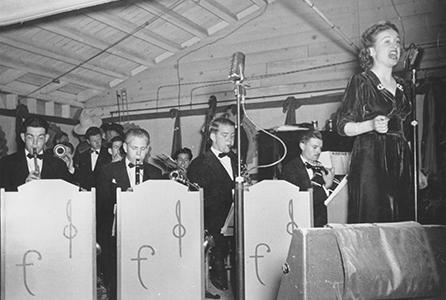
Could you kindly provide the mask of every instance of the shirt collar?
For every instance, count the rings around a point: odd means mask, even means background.
[[[211,147],[211,151],[218,157],[216,158],[219,158],[219,154],[222,153],[222,152],[218,150],[213,147]]]
[[[26,158],[28,154],[31,154],[32,155],[32,153],[30,153],[25,147],[24,151],[25,149],[25,156]],[[42,151],[41,151],[37,154],[40,155],[44,153],[43,149]]]

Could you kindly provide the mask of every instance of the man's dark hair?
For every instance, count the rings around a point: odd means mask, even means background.
[[[85,136],[88,140],[91,136],[101,135],[102,137],[102,132],[100,128],[98,127],[89,127],[86,132],[85,135]]]
[[[22,132],[25,133],[26,133],[26,129],[29,127],[40,128],[44,128],[46,134],[47,132],[48,134],[49,124],[46,120],[39,116],[31,116],[24,120],[22,127]]]
[[[113,143],[118,142],[124,143],[124,138],[121,136],[116,136],[114,137],[110,140],[109,147],[111,149],[113,145]],[[120,154],[123,156],[127,155],[126,154],[122,145],[121,146],[119,150]]]
[[[75,149],[72,143],[68,142],[62,142],[61,144],[67,147],[71,150],[71,154],[74,154],[74,151]]]
[[[301,137],[299,141],[299,143],[304,143],[304,144],[308,142],[311,138],[315,138],[318,139],[323,140],[323,138],[321,132],[317,130],[313,130],[309,129],[311,130],[306,131]]]
[[[149,145],[150,143],[150,136],[148,132],[144,129],[140,128],[132,128],[128,130],[125,135],[124,140],[127,144],[129,137],[133,136],[138,137],[143,137],[147,138],[148,142]]]
[[[209,129],[209,134],[214,133],[218,131],[220,125],[227,125],[235,127],[235,123],[230,120],[226,118],[215,118],[211,123]]]
[[[101,127],[104,132],[110,131],[114,131],[118,133],[120,136],[124,136],[124,129],[122,125],[115,123],[106,123],[101,126]]]
[[[109,147],[111,148],[113,143],[116,142],[122,142],[122,143],[124,142],[124,138],[121,136],[117,136],[113,137],[110,141],[110,143]]]
[[[176,151],[173,156],[173,159],[176,160],[180,154],[186,154],[188,155],[190,160],[192,160],[193,156],[191,149],[190,149],[186,147],[185,147],[183,148],[182,148]]]

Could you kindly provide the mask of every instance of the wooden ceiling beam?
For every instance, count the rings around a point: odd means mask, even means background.
[[[104,41],[100,39],[96,36],[91,36],[85,32],[80,32],[74,28],[70,28],[64,27],[60,24],[43,24],[38,26],[43,29],[60,35],[74,40],[97,49],[101,50],[105,49],[109,47],[111,43]],[[150,66],[154,65],[153,61],[132,53],[126,48],[119,44],[107,50],[108,53],[115,54],[120,57],[141,65]]]
[[[237,16],[224,6],[214,0],[200,0],[197,4],[204,8],[228,23],[231,24],[237,21]]]
[[[50,101],[62,104],[66,104],[77,107],[84,107],[85,104],[73,99],[77,96],[61,92],[58,92],[57,95],[53,93],[51,94],[42,94],[38,93],[34,94],[31,98],[33,98],[46,101]],[[0,84],[0,90],[9,93],[26,96],[33,86],[20,84],[20,89],[16,86],[13,87],[8,85],[4,85]]]
[[[64,71],[52,69],[47,66],[37,65],[33,63],[29,62],[25,62],[13,59],[13,58],[0,55],[0,65],[10,68],[15,69],[43,76],[43,77],[48,78],[48,81],[61,75]],[[72,74],[68,74],[63,77],[64,81],[65,80],[80,86],[86,87],[99,90],[104,91],[109,88],[107,83],[103,83],[95,82],[93,80],[81,78],[78,76]]]
[[[155,1],[151,1],[147,2],[139,2],[135,5],[153,14],[182,29],[198,37],[203,38],[208,36],[207,30],[197,24],[164,6]]]
[[[269,4],[275,1],[273,0],[249,0],[253,2],[254,2],[257,6],[262,7],[266,5],[267,4]]]
[[[11,25],[11,24],[20,23],[48,16],[92,6],[114,1],[117,0],[73,0],[55,1],[41,0],[39,1],[35,0],[31,1],[27,0],[2,0],[0,3],[0,10],[2,13],[0,17],[0,26]]]
[[[0,84],[6,84],[15,80],[25,74],[27,73],[24,71],[12,69],[9,69],[9,68],[5,71],[0,73]]]
[[[102,92],[95,90],[87,89],[89,90],[85,90],[77,94],[77,101],[83,103],[96,96],[102,94]]]
[[[52,83],[43,88],[39,91],[42,94],[48,94],[60,89],[61,88],[69,84],[70,83],[65,81],[61,81],[58,83]]]
[[[82,61],[65,55],[61,55],[53,51],[50,51],[24,42],[9,38],[4,35],[0,37],[0,42],[9,46],[19,49],[48,58],[57,60],[74,66],[79,65]],[[93,64],[89,63],[85,63],[80,67],[82,68],[99,73],[103,75],[109,76],[113,78],[117,78],[124,79],[129,77],[126,74],[107,69],[103,67],[99,67]]]
[[[132,32],[139,26],[135,24],[121,18],[111,13],[96,12],[94,13],[89,13],[88,16],[105,24],[123,32],[128,33]],[[181,45],[171,41],[145,28],[144,28],[134,34],[134,36],[143,40],[158,47],[174,53],[181,50]]]

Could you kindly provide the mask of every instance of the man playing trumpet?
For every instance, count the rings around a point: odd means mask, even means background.
[[[24,143],[24,149],[0,159],[0,187],[8,191],[16,191],[18,186],[33,180],[44,179],[62,179],[71,182],[73,177],[68,170],[66,164],[61,160],[47,153],[44,153],[44,146],[49,138],[48,132],[49,124],[42,118],[37,116],[33,116],[26,119],[23,123],[21,137]]]

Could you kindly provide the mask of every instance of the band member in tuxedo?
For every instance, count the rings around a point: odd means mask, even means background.
[[[79,155],[78,164],[76,168],[75,176],[81,188],[87,190],[91,190],[92,187],[96,187],[96,182],[99,171],[103,166],[111,162],[111,156],[106,148],[102,146],[102,132],[100,128],[96,127],[91,127],[87,129],[85,136],[90,147],[90,151],[85,151]]]
[[[215,242],[215,246],[212,250],[211,269],[210,277],[211,281],[215,287],[221,290],[227,289],[228,285],[224,262],[229,250],[227,237],[222,236],[221,231],[233,201],[234,176],[236,169],[236,162],[235,155],[230,151],[234,143],[235,129],[235,125],[231,120],[224,118],[218,118],[210,123],[209,131],[212,144],[211,148],[193,160],[189,167],[188,174],[189,180],[198,184],[204,191],[204,223],[205,227],[214,238]]]
[[[175,155],[174,153],[173,158],[177,164],[178,168],[185,172],[186,172],[192,160],[193,156],[192,152],[189,148],[185,147],[184,147],[175,152]]]
[[[124,136],[124,129],[122,125],[115,123],[104,123],[106,124],[102,124],[101,129],[103,130],[104,134],[104,144],[106,147],[110,147],[111,142],[113,138],[119,136],[123,138]]]
[[[319,131],[313,130],[309,130],[302,135],[299,142],[299,146],[301,150],[301,155],[288,162],[283,168],[281,178],[299,187],[301,191],[305,191],[311,188],[313,189],[313,197],[314,227],[323,227],[327,222],[327,210],[324,202],[329,195],[328,189],[332,186],[334,175],[333,170],[324,168],[322,169],[318,160],[323,146],[322,135]]]
[[[242,125],[244,116],[243,110],[241,110],[241,114],[240,118],[241,126],[240,130],[241,134],[240,139],[241,137],[241,159],[243,163],[246,163],[247,156],[249,145],[249,141],[248,136],[245,130]],[[236,123],[237,115],[237,107],[235,104],[231,104],[233,105],[230,105],[225,108],[225,112],[223,116],[224,117],[231,120],[232,122]],[[236,136],[234,139],[234,144],[232,148],[232,149],[236,154],[237,148],[237,128],[236,131]]]
[[[126,154],[125,158],[119,161],[110,163],[101,169],[99,175],[97,189],[97,233],[98,241],[103,250],[102,265],[105,279],[110,288],[111,299],[115,299],[116,295],[116,237],[112,235],[114,228],[114,209],[116,202],[116,188],[120,187],[122,191],[132,190],[137,184],[150,179],[162,179],[161,170],[145,162],[144,159],[150,150],[150,138],[149,134],[146,130],[138,128],[134,128],[128,130],[125,136],[123,147]]]
[[[33,180],[44,179],[62,179],[72,183],[73,178],[70,172],[74,172],[73,168],[69,171],[66,164],[61,160],[48,153],[44,153],[44,146],[49,138],[48,132],[49,124],[42,118],[37,116],[33,116],[26,119],[23,124],[20,136],[25,145],[24,149],[10,155],[3,157],[0,161],[0,187],[8,191],[16,191],[18,186]]]
[[[110,144],[108,150],[109,154],[111,155],[112,161],[112,162],[116,162],[121,160],[125,157],[125,153],[123,147],[124,142],[124,138],[120,136],[115,136],[110,140]]]

